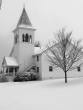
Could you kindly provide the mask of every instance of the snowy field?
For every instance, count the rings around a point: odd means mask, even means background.
[[[0,110],[83,110],[83,78],[77,78],[73,79],[68,79],[68,84],[66,84],[64,83],[64,79],[59,79],[43,81],[31,82],[15,83],[11,82],[5,83],[0,83]]]

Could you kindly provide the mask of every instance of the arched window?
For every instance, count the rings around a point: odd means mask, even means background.
[[[29,36],[30,35],[26,34],[26,42],[29,42]]]
[[[30,34],[30,43],[32,43],[32,36]]]
[[[22,41],[25,42],[25,35],[23,33],[22,37]]]
[[[78,66],[77,69],[78,72],[82,71],[81,70],[80,66]]]
[[[49,66],[49,72],[52,72],[53,71],[53,67],[51,66]]]
[[[30,35],[29,37],[28,33],[24,34],[22,36],[22,41],[24,42],[28,42],[32,43],[32,36]]]

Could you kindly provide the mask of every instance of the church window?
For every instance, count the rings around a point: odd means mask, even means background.
[[[52,72],[53,71],[53,67],[51,66],[49,66],[49,71]]]
[[[28,36],[28,42],[30,42],[30,36]]]
[[[26,42],[29,42],[29,37],[27,33],[26,36]]]
[[[24,42],[28,42],[32,43],[32,36],[30,35],[29,37],[28,33],[24,34],[22,36],[22,41]]]
[[[80,70],[80,66],[78,66],[77,69],[78,72],[82,71]]]
[[[13,73],[13,67],[10,67],[9,69],[9,73]]]
[[[22,37],[22,41],[25,42],[25,35],[23,33]]]
[[[22,37],[23,42],[29,42],[29,37],[28,32],[27,34],[23,34]]]
[[[39,67],[37,67],[37,73],[39,73]]]
[[[37,56],[37,61],[39,61],[39,56]]]
[[[30,43],[32,43],[32,36],[30,34]]]

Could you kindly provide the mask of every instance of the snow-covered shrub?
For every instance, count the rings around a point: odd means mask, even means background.
[[[20,82],[27,81],[31,81],[38,80],[38,75],[36,73],[30,72],[24,72],[26,73],[16,75],[15,79],[14,77],[14,82]]]
[[[0,82],[8,82],[8,80],[6,76],[5,75],[1,75],[0,78]]]
[[[19,82],[28,81],[29,80],[27,75],[18,75],[14,78],[14,82]]]
[[[37,73],[33,72],[29,72],[28,77],[30,82],[31,81],[38,80],[39,78]]]

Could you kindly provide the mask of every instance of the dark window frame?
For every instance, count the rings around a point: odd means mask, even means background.
[[[29,37],[28,33],[26,33],[25,40],[25,42],[29,42]]]
[[[29,33],[24,34],[23,32],[22,36],[22,40],[23,42],[27,42],[32,43],[32,35],[27,34]]]
[[[39,67],[37,67],[37,73],[39,73]]]
[[[49,72],[52,72],[53,71],[53,67],[51,66],[49,66]]]
[[[14,68],[12,67],[9,68],[9,73],[13,73]]]
[[[80,66],[78,66],[77,69],[78,72],[82,71],[81,70]]]
[[[30,43],[32,43],[32,35],[30,35]]]
[[[37,62],[39,62],[39,56],[37,54]]]
[[[25,36],[26,35],[22,34],[22,41],[25,42]]]

